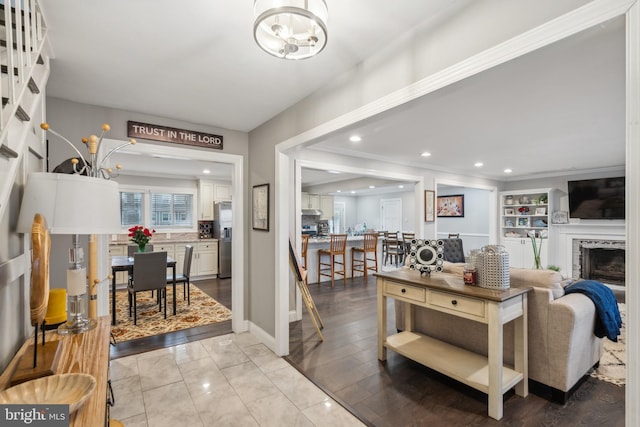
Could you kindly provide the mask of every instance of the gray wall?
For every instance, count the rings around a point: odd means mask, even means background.
[[[464,194],[464,217],[437,217],[438,231],[438,238],[447,238],[449,233],[459,233],[463,241],[463,246],[465,253],[469,253],[470,250],[480,248],[489,243],[490,222],[489,213],[491,208],[490,191],[486,190],[462,187],[446,187],[438,189],[436,196],[455,195]]]

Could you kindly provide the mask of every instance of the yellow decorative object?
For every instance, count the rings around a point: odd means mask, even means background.
[[[66,304],[67,298],[66,293],[66,289],[62,288],[52,288],[49,293],[49,302],[45,318],[46,324],[53,325],[65,322],[67,319],[67,311]]]

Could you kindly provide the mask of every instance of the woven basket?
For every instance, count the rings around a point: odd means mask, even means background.
[[[476,262],[478,286],[483,288],[500,289],[507,289],[510,287],[509,266],[509,255],[504,246],[496,245],[488,245],[483,247],[481,251],[477,255]]]

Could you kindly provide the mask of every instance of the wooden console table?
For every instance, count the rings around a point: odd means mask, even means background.
[[[415,270],[401,269],[386,273],[377,273],[378,307],[378,359],[385,361],[387,348],[476,389],[488,394],[488,415],[498,421],[503,415],[503,393],[515,386],[517,394],[524,397],[528,395],[527,354],[527,294],[529,289],[513,288],[506,290],[496,290],[464,285],[462,278],[444,273],[434,273],[430,276],[422,276]],[[488,325],[488,357],[468,351],[450,344],[413,331],[413,306],[420,306],[483,323]],[[387,296],[408,304],[405,313],[405,331],[387,337]],[[515,320],[514,347],[514,368],[503,366],[503,324]]]
[[[58,368],[56,374],[71,373],[86,373],[92,375],[96,380],[96,388],[80,409],[71,415],[69,425],[75,427],[98,426],[107,425],[107,412],[106,405],[109,362],[110,322],[108,315],[98,318],[98,325],[92,330],[78,335],[60,335],[55,331],[47,331],[45,341],[61,340],[61,344]],[[29,338],[19,350],[0,377],[0,391],[8,387],[11,375],[29,344],[33,343],[33,338]]]

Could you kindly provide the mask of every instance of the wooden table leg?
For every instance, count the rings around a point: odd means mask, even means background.
[[[378,314],[378,358],[381,362],[386,360],[386,353],[387,349],[384,345],[386,337],[387,309],[386,311],[387,298],[383,294],[384,279],[377,278],[377,300],[378,308],[377,306]]]
[[[499,309],[499,305],[495,303],[488,304],[489,313],[488,336],[488,356],[489,382],[488,405],[488,415],[492,418],[499,420],[503,417],[503,397],[502,393],[503,373],[503,327],[500,322]]]

